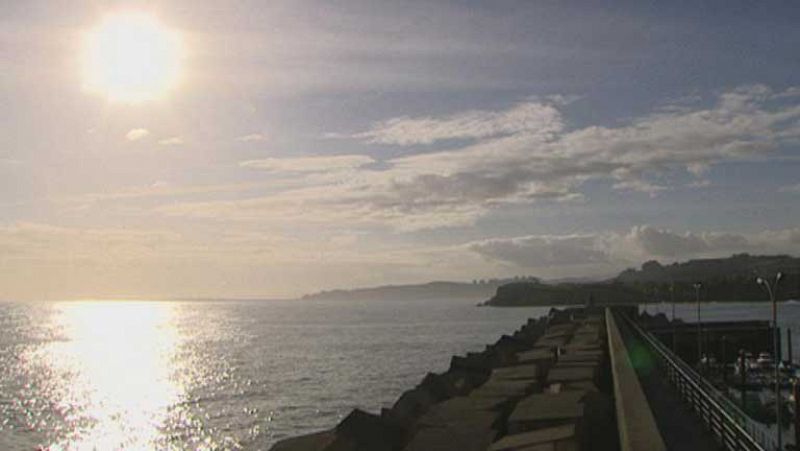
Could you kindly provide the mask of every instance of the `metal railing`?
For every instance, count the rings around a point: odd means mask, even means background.
[[[622,315],[626,322],[636,334],[650,349],[657,358],[670,381],[681,395],[684,401],[691,405],[720,443],[727,449],[733,451],[743,450],[752,451],[777,451],[777,443],[773,433],[764,425],[747,416],[738,406],[704,378],[693,368],[677,356],[659,340],[644,330],[634,321]]]

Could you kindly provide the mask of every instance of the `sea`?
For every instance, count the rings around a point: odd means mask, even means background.
[[[391,405],[401,393],[417,384],[429,372],[445,372],[453,355],[479,350],[533,318],[547,314],[549,307],[502,308],[476,307],[476,301],[421,299],[413,301],[124,301],[0,302],[0,450],[173,450],[267,450],[279,439],[333,427],[355,407],[374,412]],[[769,303],[708,303],[701,306],[702,321],[772,318]],[[779,323],[800,334],[800,304],[790,301],[779,305]],[[677,304],[674,314],[688,321],[696,321],[697,307],[693,304]],[[650,304],[640,309],[672,315],[671,304]],[[800,343],[796,344],[794,358],[799,359]]]

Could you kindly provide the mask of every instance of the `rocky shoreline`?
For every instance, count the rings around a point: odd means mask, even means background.
[[[376,414],[355,409],[333,429],[280,441],[272,447],[271,451],[385,451],[488,450],[499,451],[523,449],[582,450],[613,450],[618,448],[611,378],[609,370],[605,323],[602,309],[577,308],[551,311],[546,317],[528,320],[520,329],[487,346],[484,351],[453,357],[448,371],[440,374],[430,373],[415,387],[403,393],[392,406]]]

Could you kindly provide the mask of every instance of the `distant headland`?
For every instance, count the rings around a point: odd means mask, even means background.
[[[423,299],[458,299],[478,301],[482,301],[492,296],[500,286],[510,283],[528,281],[532,278],[518,277],[511,279],[489,279],[466,282],[437,281],[420,284],[378,286],[365,288],[329,290],[303,296],[303,300],[362,300],[369,301],[384,300],[399,301]]]
[[[638,269],[626,269],[616,276],[605,280],[573,278],[547,281],[531,276],[497,279],[474,280],[470,282],[438,281],[420,284],[379,286],[365,288],[329,290],[307,295],[302,300],[360,300],[369,301],[390,300],[397,301],[427,299],[458,299],[475,301],[487,306],[541,306],[614,303],[667,302],[673,300],[677,302],[694,301],[696,295],[694,284],[701,283],[700,296],[703,301],[748,301],[767,300],[763,289],[754,282],[756,277],[772,278],[778,272],[784,273],[776,297],[781,300],[800,299],[800,258],[784,255],[763,255],[736,254],[726,258],[697,259],[663,265],[656,260],[647,261]]]

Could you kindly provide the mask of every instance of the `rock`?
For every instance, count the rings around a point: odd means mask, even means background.
[[[322,451],[333,442],[336,437],[334,430],[327,430],[311,434],[285,439],[278,442],[271,447],[269,451]]]
[[[537,383],[535,379],[527,380],[489,379],[485,384],[472,391],[469,395],[471,397],[496,397],[508,399],[521,397],[532,392]]]
[[[565,425],[540,429],[534,431],[517,434],[509,435],[492,444],[488,451],[506,451],[527,450],[534,446],[549,444],[556,450],[578,450],[577,444],[576,427],[573,423]]]
[[[497,436],[497,431],[492,428],[497,419],[497,413],[477,411],[463,417],[455,419],[443,419],[437,423],[426,423],[424,427],[420,427],[412,439],[404,449],[406,451],[485,451]]]
[[[454,396],[452,387],[443,376],[433,373],[427,373],[426,375],[420,383],[417,388],[423,389],[429,392],[434,400],[438,402],[451,397]]]
[[[587,393],[578,391],[563,391],[556,394],[547,393],[530,395],[519,402],[509,417],[508,422],[508,433],[520,433],[543,427],[574,423],[584,415],[584,406],[583,399]]]
[[[539,365],[529,363],[518,365],[501,367],[493,369],[489,380],[498,380],[502,379],[513,380],[523,380],[534,381],[538,379],[539,373]]]
[[[399,446],[402,435],[401,429],[385,421],[379,416],[368,413],[355,408],[346,418],[335,427],[336,438],[324,451],[391,451]]]
[[[562,364],[560,363],[548,371],[547,381],[549,383],[587,381],[595,381],[597,372],[597,365],[588,365],[580,363],[568,363]]]
[[[404,392],[390,409],[382,414],[383,418],[387,419],[389,423],[402,428],[407,428],[420,416],[426,412],[435,401],[430,393],[421,387]]]

